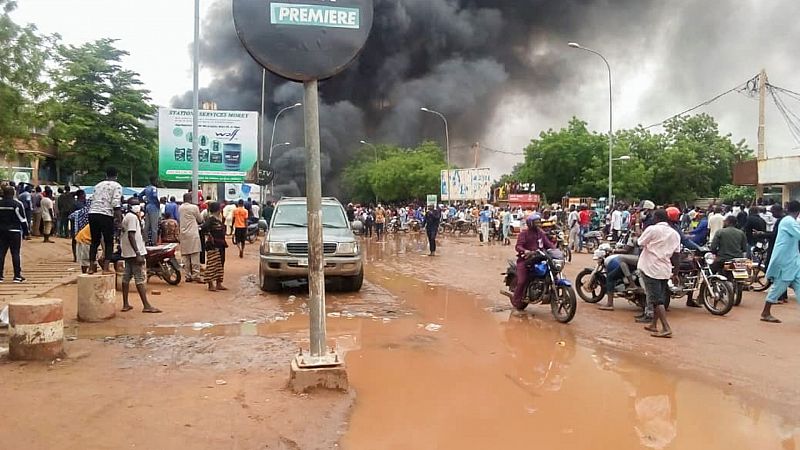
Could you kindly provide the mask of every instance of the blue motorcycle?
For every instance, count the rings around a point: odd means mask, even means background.
[[[538,251],[531,254],[526,265],[529,271],[524,300],[525,306],[529,304],[550,305],[553,316],[559,323],[568,323],[574,318],[577,306],[576,295],[571,283],[562,273],[565,263],[562,251],[555,249],[545,251]],[[507,270],[504,274],[504,282],[509,290],[501,292],[507,296],[512,295],[517,285],[516,260],[509,260]]]

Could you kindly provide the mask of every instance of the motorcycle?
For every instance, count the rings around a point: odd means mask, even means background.
[[[610,244],[604,243],[594,253],[592,258],[596,263],[595,269],[586,268],[579,273],[575,281],[577,293],[585,302],[594,304],[599,302],[607,294],[606,289],[607,269],[605,265],[605,258],[611,254],[612,248]],[[615,289],[615,294],[624,298],[633,304],[644,309],[646,302],[646,296],[644,290],[640,285],[640,283],[638,271],[633,270],[631,274],[633,278],[631,285],[626,285],[622,279],[618,280]]]
[[[766,277],[766,259],[769,245],[767,240],[757,241],[751,250],[752,256],[751,278],[750,279],[751,289],[756,292],[764,292],[771,286],[771,282]]]
[[[148,279],[153,276],[157,276],[166,282],[171,285],[178,285],[181,280],[181,267],[175,256],[179,244],[171,243],[168,244],[151,247],[146,247],[147,252],[146,257],[146,274]]]
[[[397,233],[401,231],[408,231],[402,227],[399,217],[393,217],[386,226],[386,232],[390,234]]]
[[[453,229],[450,231],[453,233],[459,232],[459,235],[468,234],[473,232],[478,235],[477,221],[470,221],[462,219],[458,219],[454,224]]]
[[[567,263],[571,262],[572,258],[572,253],[567,239],[567,235],[559,228],[555,228],[549,232],[548,237],[556,246],[563,254]]]
[[[699,250],[683,250],[678,270],[678,285],[674,285],[670,280],[671,298],[680,298],[690,293],[697,294],[697,299],[701,300],[706,309],[712,314],[721,316],[726,314],[734,307],[734,288],[727,278],[721,275],[714,274],[710,266],[715,260],[715,255],[709,252],[706,247]]]
[[[525,307],[529,304],[550,304],[552,314],[559,323],[568,323],[575,317],[577,305],[575,292],[569,280],[564,277],[562,273],[565,264],[562,253],[557,250],[549,250],[545,252],[540,250],[532,254],[526,265],[529,271],[528,278],[524,299]],[[504,274],[504,282],[509,290],[500,292],[510,299],[517,285],[516,260],[509,260],[507,270]]]
[[[735,297],[734,302],[734,306],[740,306],[743,293],[744,290],[751,290],[752,282],[752,277],[751,272],[753,265],[752,261],[747,258],[737,258],[730,261],[725,262],[723,266],[723,271],[727,278],[734,286],[734,291]]]
[[[247,242],[252,244],[258,238],[260,230],[260,226],[258,222],[251,223],[247,226],[246,237]]]
[[[419,220],[415,219],[410,219],[407,223],[407,227],[409,231],[414,232],[419,232],[421,229],[421,223]]]
[[[597,230],[586,232],[583,236],[583,247],[587,249],[590,252],[592,252],[600,246],[600,243],[603,239],[601,231]]]

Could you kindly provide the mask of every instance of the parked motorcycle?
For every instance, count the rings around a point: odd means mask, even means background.
[[[540,251],[534,252],[529,259],[526,265],[529,271],[524,299],[525,307],[529,304],[550,304],[551,312],[556,320],[561,323],[568,323],[573,319],[576,312],[577,305],[575,292],[569,280],[564,277],[562,271],[565,264],[562,253],[557,250]],[[507,270],[504,274],[504,282],[509,291],[501,291],[502,294],[510,298],[517,285],[516,260],[509,260]]]
[[[408,230],[412,232],[419,232],[421,229],[421,225],[422,225],[420,221],[416,219],[409,219],[406,225]]]
[[[147,253],[146,258],[146,274],[148,279],[152,276],[157,276],[166,282],[171,285],[178,285],[181,280],[181,267],[176,258],[176,252],[178,248],[178,244],[172,243],[151,247],[146,247]]]
[[[454,224],[452,231],[454,233],[459,233],[459,235],[468,234],[472,232],[478,234],[477,222],[470,220],[458,219]]]
[[[551,242],[555,243],[557,248],[563,253],[565,261],[569,263],[572,259],[572,253],[568,243],[567,236],[562,229],[558,228],[554,228],[548,233],[548,237],[551,241]]]
[[[767,240],[757,241],[752,250],[751,285],[751,289],[756,292],[764,292],[771,286],[771,282],[766,277],[766,259],[769,245]]]
[[[246,236],[246,240],[248,243],[252,243],[256,241],[259,235],[260,229],[259,222],[251,223],[247,226]]]
[[[597,303],[605,297],[607,293],[606,291],[607,269],[605,265],[605,258],[612,253],[612,248],[610,244],[604,242],[594,253],[592,258],[596,263],[595,268],[586,268],[579,273],[575,280],[577,294],[587,303]],[[623,297],[631,303],[641,308],[644,308],[646,298],[645,293],[640,284],[638,271],[632,269],[631,274],[633,278],[631,285],[627,285],[620,278],[615,287],[615,295]]]
[[[726,277],[713,273],[710,266],[715,260],[715,255],[709,252],[706,247],[699,250],[683,250],[678,270],[678,285],[670,284],[671,298],[679,298],[687,295],[691,292],[696,301],[700,301],[712,315],[725,315],[733,308],[735,300],[734,295],[734,288]]]
[[[586,232],[583,237],[583,247],[587,249],[590,252],[592,252],[600,246],[600,242],[604,239],[600,230]]]

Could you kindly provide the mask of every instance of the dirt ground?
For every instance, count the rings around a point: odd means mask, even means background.
[[[257,246],[249,246],[244,259],[229,257],[225,272],[229,291],[212,293],[199,284],[171,287],[156,279],[149,285],[150,301],[165,312],[159,316],[130,311],[101,324],[76,323],[76,285],[60,286],[46,295],[64,299],[68,358],[50,363],[18,363],[0,358],[0,434],[4,447],[15,448],[287,448],[413,448],[417,449],[508,448],[610,448],[795,449],[800,441],[797,410],[800,386],[794,379],[800,363],[792,344],[800,330],[800,312],[794,302],[775,310],[785,323],[775,326],[757,321],[763,294],[746,294],[743,305],[722,318],[676,303],[669,314],[676,338],[656,341],[631,320],[635,309],[620,302],[616,312],[604,312],[579,300],[577,318],[569,325],[556,324],[545,307],[530,307],[527,315],[513,314],[499,291],[510,247],[478,245],[475,238],[444,238],[436,258],[427,258],[425,237],[405,235],[367,244],[367,283],[360,294],[328,293],[328,343],[346,357],[351,392],[296,395],[285,389],[289,362],[299,346],[307,346],[308,309],[302,288],[271,295],[261,293],[256,286]],[[571,278],[592,260],[579,254],[566,271]]]

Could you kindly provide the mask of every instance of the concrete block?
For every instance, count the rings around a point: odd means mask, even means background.
[[[64,357],[63,308],[62,300],[51,298],[36,298],[9,302],[9,359],[14,360],[51,360]]]
[[[289,387],[296,393],[305,393],[320,389],[347,391],[349,386],[346,369],[344,363],[338,366],[330,367],[300,368],[295,358],[291,361]]]
[[[116,302],[115,275],[111,274],[106,275],[98,274],[87,275],[87,273],[79,276],[77,281],[78,313],[78,320],[88,322],[98,322],[107,320],[113,318],[116,313]]]

